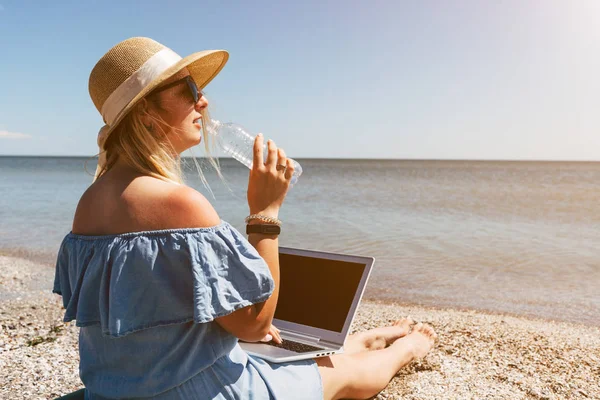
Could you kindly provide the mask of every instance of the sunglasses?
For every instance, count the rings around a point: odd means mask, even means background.
[[[197,103],[200,98],[203,97],[203,93],[198,88],[196,84],[193,80],[189,75],[184,78],[173,82],[167,85],[157,88],[153,93],[157,93],[175,86],[179,85],[185,81],[192,96],[194,103]]]

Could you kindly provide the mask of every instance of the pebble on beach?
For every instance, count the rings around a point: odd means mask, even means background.
[[[600,399],[600,328],[587,326],[470,311],[461,311],[363,301],[351,329],[355,332],[386,325],[402,317],[410,316],[413,320],[430,324],[438,334],[437,346],[423,359],[415,361],[399,372],[389,385],[374,399]],[[21,259],[0,256],[0,390],[0,399],[51,399],[83,387],[78,375],[78,328],[72,323],[62,323],[63,311],[61,298],[50,293],[54,271],[47,266]]]

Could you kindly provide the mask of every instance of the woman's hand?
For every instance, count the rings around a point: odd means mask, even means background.
[[[253,166],[250,171],[247,195],[247,199],[251,214],[261,214],[277,218],[280,209],[288,190],[294,170],[292,162],[287,159],[283,149],[278,149],[273,141],[269,140],[267,144],[267,155],[266,162],[263,162],[263,137],[260,133],[255,139],[253,151]]]
[[[261,342],[268,342],[272,340],[274,340],[276,343],[281,344],[282,342],[282,338],[281,338],[279,329],[272,325],[271,326],[266,336],[262,339],[261,338]]]

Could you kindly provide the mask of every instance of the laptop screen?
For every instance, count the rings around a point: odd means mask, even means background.
[[[362,263],[358,263],[280,253],[280,292],[274,318],[300,324],[341,333],[349,311],[351,307],[366,265]]]

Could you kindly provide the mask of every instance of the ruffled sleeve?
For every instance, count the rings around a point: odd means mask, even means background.
[[[194,287],[194,321],[198,323],[208,322],[214,319],[231,313],[236,310],[268,299],[274,290],[274,283],[267,265],[252,245],[233,227],[228,229],[218,230],[216,235],[212,235],[201,241],[189,241],[190,253],[196,257],[192,268]]]
[[[100,324],[103,334],[118,337],[139,330],[164,325],[189,322],[206,323],[244,307],[267,300],[274,290],[274,283],[267,265],[252,245],[231,225],[224,221],[220,225],[210,228],[180,229],[143,232],[106,236],[85,236],[69,234],[62,243],[57,260],[54,292],[62,295],[66,310],[64,318],[66,322],[76,320],[77,327]]]

